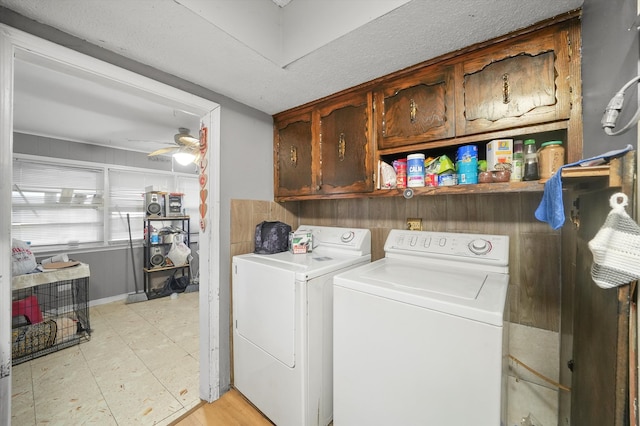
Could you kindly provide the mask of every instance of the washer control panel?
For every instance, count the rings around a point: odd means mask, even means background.
[[[447,259],[460,262],[466,260],[475,263],[508,266],[509,242],[509,237],[502,235],[475,234],[420,231],[391,230],[384,247],[386,254],[404,255],[438,259]]]
[[[371,250],[371,237],[369,229],[331,227],[307,225],[301,225],[297,231],[310,231],[313,236],[313,250],[325,248],[333,250],[350,251],[355,253],[370,254]]]

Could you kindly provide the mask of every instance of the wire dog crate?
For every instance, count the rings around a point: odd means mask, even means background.
[[[18,276],[12,278],[12,364],[16,365],[79,343],[90,339],[89,298],[89,267],[85,263],[68,268]]]

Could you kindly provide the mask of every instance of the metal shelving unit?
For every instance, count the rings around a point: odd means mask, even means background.
[[[153,298],[162,287],[158,288],[152,285],[153,277],[156,275],[164,281],[175,273],[179,273],[183,276],[187,276],[190,283],[191,279],[191,273],[189,261],[182,265],[173,265],[167,257],[168,252],[171,248],[173,240],[166,240],[165,235],[173,235],[174,239],[176,234],[171,234],[159,235],[159,242],[152,242],[152,229],[157,229],[160,224],[162,227],[169,226],[179,230],[183,238],[182,241],[188,246],[190,246],[190,216],[149,216],[144,219],[145,234],[144,247],[144,290],[150,298]]]

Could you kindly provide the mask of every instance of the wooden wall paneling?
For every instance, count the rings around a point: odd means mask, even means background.
[[[295,202],[278,203],[270,202],[270,209],[269,220],[274,221],[280,221],[290,225],[293,230],[297,229],[299,225],[298,221],[299,211],[299,202]]]
[[[551,331],[559,331],[560,295],[560,234],[529,234],[521,234],[520,241],[520,256],[519,282],[518,316],[514,322]]]
[[[561,303],[560,322],[559,373],[559,383],[569,388],[572,384],[572,372],[570,368],[573,358],[573,330],[574,302],[576,275],[576,261],[577,227],[571,220],[572,213],[575,209],[574,202],[576,195],[571,191],[566,191],[564,195],[565,214],[569,223],[562,228],[561,235],[561,294],[560,299]],[[561,391],[559,396],[558,425],[570,425],[571,413],[571,392]]]
[[[341,199],[335,201],[336,209],[336,217],[338,225],[336,226],[352,228],[367,228],[368,223],[369,205],[369,199],[363,199],[359,200],[355,199]]]
[[[370,208],[369,213],[370,227],[393,229],[406,229],[406,219],[410,217],[422,217],[418,210],[418,202],[416,197],[410,199],[398,198],[394,197],[389,199],[377,198],[370,198],[369,203]]]
[[[417,203],[418,211],[416,217],[419,217],[423,219],[423,230],[437,232],[446,232],[448,220],[447,213],[448,209],[447,196],[436,196],[432,197],[417,197]]]
[[[519,224],[523,221],[520,200],[521,194],[497,193],[488,195],[477,195],[481,212],[484,232],[491,234],[501,234],[510,236],[511,243],[516,239],[519,231]]]
[[[477,227],[480,211],[482,207],[478,205],[478,198],[470,195],[465,197],[447,196],[445,198],[447,215],[446,232],[471,232],[472,229],[476,229]]]
[[[521,215],[519,225],[521,233],[556,233],[560,231],[554,231],[547,223],[537,220],[534,214],[542,199],[542,193],[521,193],[519,199]]]
[[[517,194],[478,194],[461,197],[450,195],[446,197],[447,210],[446,225],[446,232],[464,232],[511,235],[515,236],[515,224],[519,222],[519,206]]]
[[[592,254],[588,247],[588,243],[601,227],[610,209],[608,201],[613,190],[580,195],[580,227],[578,231],[576,259],[575,308],[574,316],[573,351],[574,367],[572,378],[571,423],[583,426],[624,425],[625,408],[619,409],[626,399],[626,383],[620,387],[620,375],[624,375],[627,370],[619,371],[619,353],[625,352],[625,339],[621,339],[620,333],[626,334],[629,329],[619,323],[626,317],[618,314],[624,312],[625,304],[619,302],[617,289],[603,289],[597,286],[591,278],[590,270],[592,262]]]
[[[336,200],[324,200],[322,201],[311,201],[301,202],[300,217],[301,223],[307,225],[332,226],[335,222],[337,215],[337,207]]]
[[[372,239],[371,244],[371,260],[374,261],[385,257],[384,245],[391,229],[385,228],[374,228],[370,230]]]
[[[637,296],[630,294],[630,286],[626,285],[611,289],[601,289],[591,279],[592,254],[587,244],[600,229],[610,211],[609,198],[614,192],[621,191],[629,196],[628,213],[635,218],[636,170],[636,154],[634,150],[615,162],[621,165],[615,168],[620,176],[610,181],[620,186],[598,191],[585,192],[584,187],[564,199],[567,207],[567,198],[577,199],[576,204],[569,207],[569,217],[573,209],[576,213],[578,228],[572,225],[563,227],[563,267],[563,282],[560,369],[562,384],[571,383],[572,391],[569,396],[560,394],[559,419],[567,424],[592,425],[625,425],[629,423],[629,315],[631,303]],[[571,373],[565,365],[573,360],[574,369]]]
[[[253,216],[252,201],[246,200],[231,200],[230,231],[230,240],[231,244],[252,241],[255,224],[253,222]]]

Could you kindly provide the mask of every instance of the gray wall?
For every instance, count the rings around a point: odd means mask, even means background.
[[[91,162],[112,165],[117,165],[166,171],[173,171],[182,173],[195,174],[195,169],[193,165],[185,166],[180,166],[177,162],[173,162],[173,170],[171,160],[166,157],[148,157],[146,153],[99,146],[19,133],[14,133],[14,153],[18,153],[56,158]]]
[[[230,269],[231,265],[231,200],[235,198],[273,201],[273,123],[271,117],[236,104],[221,108],[221,174],[220,239],[220,266],[219,277],[220,313],[219,317],[220,327],[220,374],[221,388],[225,389],[229,386],[231,378],[230,341],[230,324],[231,290],[229,285],[231,281]]]
[[[220,244],[220,270],[214,272],[220,284],[220,309],[219,313],[220,331],[220,386],[222,393],[230,387],[230,355],[229,332],[230,296],[229,286],[230,268],[230,198],[265,200],[273,200],[273,137],[271,116],[189,82],[128,59],[42,24],[35,22],[4,8],[0,7],[0,22],[121,67],[217,103],[221,106],[221,157]],[[202,52],[213,56],[216,52]]]
[[[635,28],[629,31],[637,15],[637,0],[585,0],[583,6],[582,31],[582,77],[584,136],[583,158],[595,156],[613,149],[622,148],[629,144],[635,147],[637,143],[637,125],[621,136],[609,136],[604,133],[600,123],[606,106],[615,93],[627,82],[638,74],[639,45],[638,40],[639,35]],[[630,120],[638,105],[637,87],[633,86],[626,91],[623,111],[616,124],[618,130]]]

